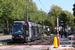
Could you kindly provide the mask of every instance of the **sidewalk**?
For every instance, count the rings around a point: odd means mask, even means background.
[[[51,50],[73,50],[74,49],[70,43],[69,42],[68,38],[64,38],[63,36],[63,38],[59,37],[60,41],[60,46],[56,48],[54,48],[54,44],[48,49]]]

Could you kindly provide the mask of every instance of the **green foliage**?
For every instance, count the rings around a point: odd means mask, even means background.
[[[73,22],[73,17],[71,13],[67,11],[63,11],[62,8],[61,8],[58,6],[52,5],[51,8],[50,12],[48,14],[48,22],[51,24],[49,25],[53,27],[57,26],[57,21],[56,23],[57,19],[57,16],[59,16],[59,20],[63,20],[64,22],[64,26],[65,28],[67,24],[70,26],[72,26]]]
[[[47,34],[42,34],[42,36],[47,36]]]
[[[55,35],[57,33],[49,33],[45,34],[42,34],[42,36],[46,36]]]
[[[0,23],[2,23],[6,25],[6,23],[8,27],[8,23],[12,23],[14,19],[15,20],[27,20],[27,16],[26,15],[28,14],[28,21],[30,21],[36,23],[42,24],[44,20],[44,24],[50,26],[54,27],[57,26],[57,21],[56,23],[57,19],[57,16],[59,16],[60,20],[64,20],[65,22],[64,21],[65,26],[64,24],[65,27],[67,23],[68,24],[70,25],[68,26],[72,26],[73,22],[72,14],[71,13],[67,11],[63,11],[62,8],[61,8],[58,6],[52,5],[50,10],[47,17],[47,13],[42,10],[41,8],[39,11],[35,2],[32,1],[34,0],[0,0]],[[27,11],[26,8],[26,4],[27,6]],[[27,13],[27,12],[28,12],[29,13]]]
[[[28,21],[35,22],[33,23],[38,23],[42,24],[42,18],[44,18],[44,22],[46,19],[47,13],[42,10],[38,10],[37,6],[35,2],[32,1],[34,0],[0,0],[0,21],[1,23],[5,23],[5,26],[6,24],[8,28],[8,23],[11,23],[15,20],[27,20],[27,16],[26,15],[28,14]],[[26,8],[26,4],[27,6],[27,11]],[[28,12],[29,13],[27,13],[27,12]],[[44,13],[41,13],[42,12]],[[42,16],[43,14],[43,17]]]
[[[67,15],[67,22],[66,23],[70,26],[72,26],[74,22],[73,21],[73,16],[70,12],[66,11],[65,10],[65,14]]]
[[[56,19],[57,21],[57,16],[60,16],[62,9],[60,7],[53,5],[52,4],[50,12],[48,14],[48,21],[52,24],[49,26],[53,26],[53,27],[57,25]]]
[[[63,20],[64,22],[64,26],[65,28],[67,24],[70,26],[72,26],[73,22],[73,17],[71,13],[67,11],[62,11],[61,15],[60,16],[60,20]]]

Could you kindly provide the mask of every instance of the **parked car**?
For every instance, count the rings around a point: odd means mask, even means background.
[[[42,31],[42,34],[45,34],[43,33],[47,34],[48,32],[49,31],[46,30]]]

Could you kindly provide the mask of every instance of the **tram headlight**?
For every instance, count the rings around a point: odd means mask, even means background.
[[[22,35],[21,38],[24,38]]]
[[[11,37],[14,38],[14,36]]]

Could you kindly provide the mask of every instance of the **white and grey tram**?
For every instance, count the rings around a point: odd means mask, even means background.
[[[25,42],[39,39],[42,37],[41,29],[41,25],[39,24],[34,23],[25,21],[14,21],[12,28],[12,40],[14,41],[18,40],[16,41],[20,40],[18,41],[24,41]]]

